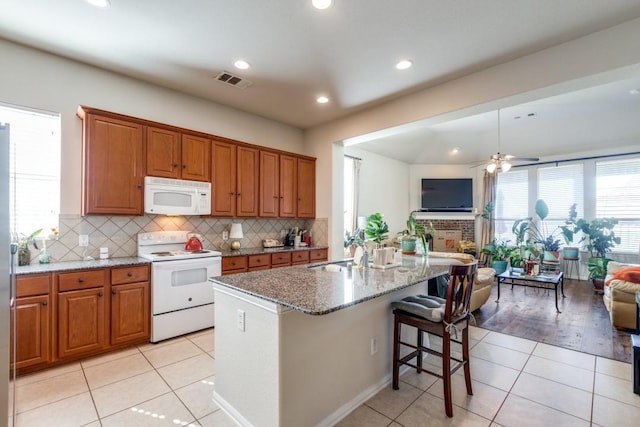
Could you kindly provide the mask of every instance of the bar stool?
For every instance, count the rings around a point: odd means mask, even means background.
[[[394,318],[393,379],[393,389],[399,390],[399,373],[400,365],[406,365],[416,369],[418,373],[426,372],[442,379],[444,387],[445,410],[448,417],[453,417],[451,390],[451,375],[463,366],[467,393],[472,396],[472,388],[469,361],[468,321],[471,316],[469,309],[477,267],[477,262],[464,265],[452,265],[449,270],[450,276],[446,299],[424,295],[409,296],[401,300],[392,302]],[[442,358],[442,373],[434,372],[422,367],[424,353]],[[416,344],[401,341],[401,328],[403,324],[417,328]],[[423,333],[435,335],[442,338],[442,351],[424,346]],[[462,345],[462,360],[451,356],[451,341]],[[409,354],[400,357],[400,345],[414,349]],[[411,363],[415,357],[415,364]]]
[[[563,256],[563,271],[565,271],[565,278],[569,278],[572,270],[576,270],[575,271],[577,275],[579,281],[580,279],[580,275],[579,258],[564,258]]]

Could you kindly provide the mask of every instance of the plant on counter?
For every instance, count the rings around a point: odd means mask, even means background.
[[[365,235],[368,240],[373,242],[379,245],[382,241],[388,239],[388,227],[387,223],[383,220],[383,215],[379,213],[375,213],[368,216],[366,220]]]
[[[351,234],[345,229],[344,246],[345,249],[349,249],[352,258],[356,247],[364,245],[364,231],[357,227]]]
[[[17,243],[18,243],[18,265],[20,266],[29,265],[31,256],[29,245],[33,245],[34,249],[39,249],[37,245],[36,238],[42,231],[42,229],[39,229],[27,235],[21,233]]]

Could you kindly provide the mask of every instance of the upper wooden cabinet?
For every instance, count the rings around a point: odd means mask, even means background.
[[[241,217],[252,217],[258,215],[258,190],[259,150],[253,148],[224,141],[214,140],[212,144],[212,216]]]
[[[302,218],[315,218],[315,160],[312,160],[304,158],[297,158],[297,217]]]
[[[144,127],[140,124],[101,114],[94,110],[81,107],[77,113],[83,120],[83,177],[82,214],[143,215],[143,193],[144,163],[143,159],[144,141]]]
[[[210,178],[210,159],[211,143],[209,139],[194,135],[182,133],[167,129],[149,126],[146,135],[146,169],[147,175],[170,178],[194,180],[208,182]]]
[[[315,218],[315,160],[263,150],[260,153],[260,203],[259,216],[264,217],[288,217]]]

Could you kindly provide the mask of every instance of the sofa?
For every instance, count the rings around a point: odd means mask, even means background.
[[[637,329],[636,303],[636,292],[640,292],[640,264],[634,264],[621,263],[616,261],[610,261],[607,266],[607,274],[605,281],[603,300],[606,307],[609,312],[612,325],[617,328]],[[634,268],[638,268],[639,274],[624,274],[627,273],[633,273]]]
[[[483,267],[484,268],[478,268],[475,279],[474,288],[471,296],[470,309],[473,312],[482,306],[489,298],[495,278],[495,269]],[[447,258],[453,263],[469,264],[476,259],[470,254],[451,252],[438,252],[430,251],[428,256],[435,258]]]

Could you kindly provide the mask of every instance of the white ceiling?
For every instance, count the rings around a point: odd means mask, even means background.
[[[312,8],[310,0],[232,1],[112,0],[110,9],[97,9],[82,0],[3,0],[0,22],[0,37],[167,87],[305,129],[375,106],[383,102],[640,17],[640,0],[453,0],[335,0],[333,8],[322,11]],[[638,101],[627,93],[639,82],[626,82],[632,85],[556,98],[502,111],[502,152],[510,152],[510,129],[517,125],[509,116],[526,114],[516,123],[527,131],[518,137],[517,156],[538,156],[564,149],[576,151],[569,143],[579,140],[583,149],[598,145],[599,132],[611,137],[610,121],[623,131],[616,139],[639,138],[638,123],[628,127],[627,114],[638,116]],[[483,159],[497,149],[497,120],[495,114],[428,127],[419,125],[390,139],[369,142],[361,147],[412,163],[461,162]],[[254,82],[247,90],[228,86],[214,80],[215,75],[226,70]],[[457,161],[440,157],[451,145],[463,149]],[[410,57],[415,65],[404,72],[394,69],[396,61]],[[248,71],[236,70],[232,63],[241,57],[253,65]],[[330,97],[329,104],[317,105],[314,98],[322,93]],[[530,110],[537,114],[531,119],[525,116]],[[560,126],[577,120],[578,126]]]

